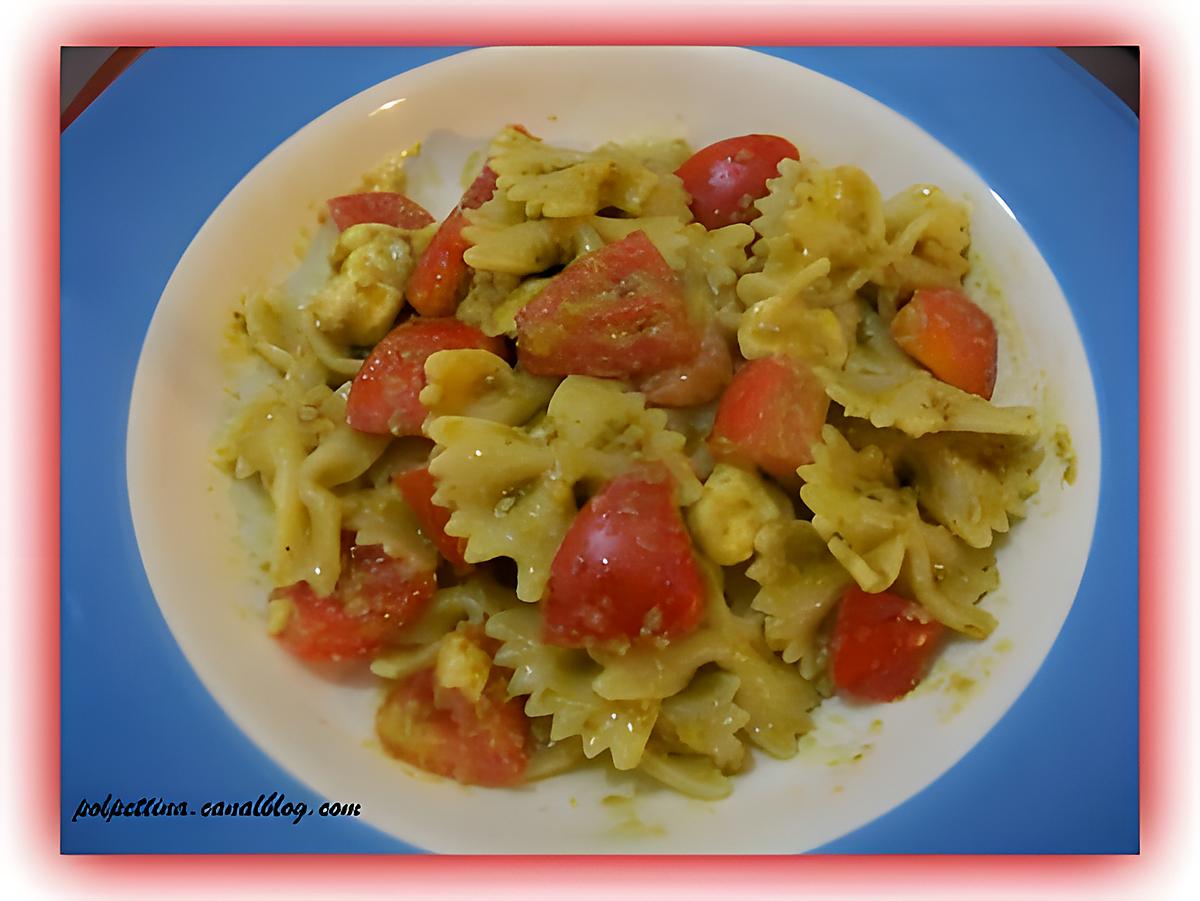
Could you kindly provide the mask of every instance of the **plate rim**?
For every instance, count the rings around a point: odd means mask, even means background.
[[[959,152],[953,148],[948,146],[938,137],[927,130],[921,123],[913,122],[913,125],[930,137],[930,139],[945,147],[976,173],[985,184],[990,183],[980,175],[977,169],[969,158],[965,157]],[[243,179],[250,177],[257,167],[262,165],[268,161],[273,153],[278,150],[289,141],[293,140],[307,128],[311,127],[324,113],[315,117],[311,121],[288,137],[286,141],[277,146],[273,151],[261,160],[250,170],[243,177]],[[857,91],[867,99],[882,106],[894,114],[898,115],[912,122],[912,120],[902,112],[889,105],[878,100],[874,97],[861,91]],[[452,59],[460,55],[460,52],[450,52],[448,55],[434,63],[411,69],[406,70],[393,77],[402,77],[418,70],[418,68],[425,68],[431,65],[437,65],[437,63],[446,60]],[[1101,423],[1100,446],[1102,455],[1105,449],[1105,441],[1106,431],[1104,427],[1103,416],[1103,405],[1097,396],[1097,405],[1100,409]],[[1085,564],[1085,574],[1091,563],[1091,558],[1095,553],[1096,549],[1095,536],[1093,533],[1092,539],[1089,544],[1089,555],[1087,564]],[[1104,487],[1107,477],[1107,469],[1102,463],[1100,471],[1100,478],[1101,492],[1104,492]],[[258,742],[254,741],[239,722],[238,726],[243,738],[248,740],[257,747],[261,748]],[[375,89],[385,82],[380,82],[379,84],[366,88],[362,91],[356,93],[350,97],[346,98],[346,103],[357,97],[362,93]],[[1091,357],[1089,342],[1087,340],[1086,336],[1080,329],[1081,338],[1086,353]],[[716,49],[728,50],[732,50],[740,52],[756,52],[745,48],[719,47]],[[481,50],[473,51],[462,51],[466,53],[481,52],[486,52],[494,50],[506,50],[511,48],[482,48]],[[822,78],[831,78],[827,75],[819,70],[807,69],[815,75]],[[1066,296],[1069,306],[1071,306],[1072,315],[1074,316],[1074,307],[1070,303],[1070,295],[1064,290],[1064,296]],[[128,419],[125,424],[125,435],[123,436],[127,441],[129,424]],[[403,844],[407,844],[406,840],[396,838],[389,836],[393,840]],[[1022,695],[1030,688],[1026,684],[1018,695]],[[1051,270],[1055,277],[1058,278],[1057,270],[1051,265]],[[128,451],[127,447],[122,447],[126,451],[123,455],[128,462]],[[199,235],[199,231],[191,238],[194,242]],[[924,787],[914,792],[914,796],[924,790]],[[183,255],[179,258],[181,262],[185,255],[189,252],[185,250]],[[706,48],[685,48],[691,50],[702,50]],[[188,658],[191,666],[195,669],[195,664]],[[859,90],[851,85],[846,85],[853,90]],[[140,368],[141,355],[139,351],[139,370]],[[885,816],[887,812],[877,815],[880,817]],[[958,765],[957,763],[951,765],[951,769]],[[1095,366],[1092,366],[1093,373],[1095,373]],[[182,645],[178,650],[183,651]],[[840,79],[833,78],[834,82]],[[189,251],[192,245],[188,244]],[[187,657],[186,650],[183,655]],[[278,760],[273,761],[278,765]],[[800,65],[793,62],[792,65]],[[129,512],[132,517],[132,509]],[[172,272],[172,279],[175,273]],[[132,416],[132,409],[129,414]],[[515,48],[519,50],[524,48]],[[1035,246],[1038,246],[1035,240]],[[170,284],[170,280],[168,280],[168,285]],[[121,443],[125,445],[126,441]],[[126,494],[128,499],[128,490]],[[1070,613],[1067,614],[1069,619]],[[1082,584],[1080,589],[1082,592]],[[968,753],[972,749],[968,749]],[[845,84],[845,82],[839,82]],[[206,219],[206,225],[208,220]],[[936,778],[942,778],[941,776]]]

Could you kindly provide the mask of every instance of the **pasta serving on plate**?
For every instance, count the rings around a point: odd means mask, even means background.
[[[968,208],[933,186],[917,185],[887,200],[860,168],[820,166],[779,136],[745,135],[692,152],[682,142],[607,144],[587,153],[556,147],[512,126],[492,140],[485,165],[456,208],[440,223],[403,193],[403,171],[391,170],[327,205],[338,232],[323,281],[314,291],[279,290],[248,298],[238,316],[238,336],[267,372],[254,389],[243,388],[216,455],[235,477],[260,484],[271,504],[267,625],[282,647],[308,661],[367,667],[387,686],[374,726],[385,750],[412,765],[471,785],[512,786],[599,760],[700,798],[724,797],[755,747],[779,759],[794,755],[815,707],[833,692],[875,703],[900,699],[916,686],[951,632],[981,640],[996,626],[982,599],[999,584],[993,540],[1023,514],[1043,455],[1035,409],[991,403],[999,362],[994,322],[964,291],[970,236]]]

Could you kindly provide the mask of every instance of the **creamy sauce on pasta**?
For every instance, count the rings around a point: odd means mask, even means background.
[[[496,176],[492,195],[457,210],[464,292],[442,316],[414,317],[414,283],[447,242],[432,216],[394,224],[326,219],[299,237],[301,263],[283,286],[247,294],[224,335],[233,413],[214,455],[258,506],[243,539],[265,563],[273,594],[260,618],[281,643],[321,640],[341,615],[361,626],[375,602],[360,587],[376,575],[419,577],[433,587],[412,620],[392,611],[362,662],[388,690],[378,748],[468,781],[511,777],[510,730],[454,746],[432,713],[457,692],[508,728],[529,730],[518,760],[523,780],[549,778],[590,764],[632,774],[705,801],[725,797],[756,752],[822,766],[852,767],[876,752],[881,720],[853,726],[820,704],[837,686],[832,635],[852,586],[866,597],[894,593],[912,608],[904,621],[984,640],[997,627],[995,534],[1006,532],[1036,493],[1048,436],[1022,333],[989,266],[971,250],[969,208],[928,184],[886,198],[862,169],[783,158],[747,221],[707,228],[693,217],[694,200],[676,174],[692,152],[681,139],[629,140],[586,151],[552,146],[511,127],[466,162],[462,182],[474,192],[484,161]],[[666,637],[666,612],[657,605],[621,640],[578,644],[551,641],[547,609],[557,558],[590,503],[621,478],[649,466],[664,474],[702,600],[684,635]],[[607,302],[619,305],[651,283],[677,299],[688,323],[706,322],[705,344],[729,369],[707,396],[689,394],[702,375],[685,367],[661,398],[635,376],[558,370],[530,365],[565,346],[620,336],[620,322],[569,333],[560,322],[534,338],[523,330],[563,288],[617,244],[654,261],[605,287]],[[999,388],[993,401],[943,382],[901,348],[891,332],[915,290],[961,289],[989,316],[999,337]],[[823,409],[806,452],[781,467],[739,457],[719,427],[731,373],[772,360],[804,374]],[[351,411],[365,378],[418,352],[381,350],[406,326],[422,321],[473,335],[466,347],[438,339],[418,356],[410,408],[387,410],[383,428],[364,426]],[[961,672],[937,665],[916,692],[946,692],[951,717],[976,693],[996,660],[989,655]],[[401,193],[418,144],[382,162],[362,179],[361,192]],[[653,838],[663,827],[640,820],[628,795],[603,800],[618,819],[613,834]],[[442,524],[397,485],[422,466],[431,482],[427,508],[444,511]],[[1060,425],[1052,441],[1070,482],[1075,471],[1069,436]],[[623,599],[606,596],[592,616],[597,623]],[[353,553],[371,548],[365,576]],[[416,427],[399,425],[415,409]]]

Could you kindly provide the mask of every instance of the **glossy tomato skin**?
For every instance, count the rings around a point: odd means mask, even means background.
[[[436,490],[436,482],[426,466],[395,474],[393,480],[405,501],[417,516],[423,532],[435,546],[440,554],[458,570],[464,570],[468,567],[464,555],[467,540],[446,535],[445,528],[451,515],[451,510],[434,504],[433,495]]]
[[[470,245],[462,233],[468,223],[463,211],[477,208],[492,197],[496,188],[497,174],[490,167],[485,165],[460,202],[443,222],[418,260],[406,286],[406,295],[410,304],[423,316],[437,317],[452,316],[468,290],[471,271],[462,257]]]
[[[944,630],[943,626],[933,620],[917,605],[890,591],[870,595],[854,584],[846,592],[840,604],[830,646],[831,674],[837,691],[865,700],[893,701],[909,693],[924,677]]]
[[[991,399],[997,375],[998,338],[992,319],[960,291],[952,289],[922,289],[915,292],[913,297],[897,314],[891,323],[891,333],[899,346],[941,380],[970,393]]]
[[[697,221],[710,230],[736,223],[748,223],[760,214],[752,203],[767,194],[766,181],[778,175],[779,164],[783,158],[798,159],[800,155],[794,145],[782,138],[771,135],[751,134],[718,141],[698,151],[676,170],[692,199],[690,207]]]
[[[705,333],[700,350],[696,356],[680,366],[654,373],[637,385],[637,389],[644,394],[648,403],[658,406],[681,407],[702,405],[717,398],[733,376],[733,362],[728,343],[716,324],[712,323]]]
[[[434,572],[419,568],[409,561],[388,556],[380,547],[354,545],[352,533],[343,534],[342,569],[333,594],[320,598],[305,581],[273,591],[271,598],[288,598],[294,607],[285,628],[276,638],[297,657],[314,662],[332,662],[363,659],[382,650],[405,625],[411,622],[423,612],[436,588]]]
[[[781,357],[769,357],[750,361],[739,369],[721,398],[709,442],[710,451],[716,459],[743,465],[755,465],[779,479],[792,482],[796,477],[795,469],[812,461],[812,446],[817,443],[828,412],[829,400],[823,386],[805,363]]]
[[[454,318],[427,318],[417,317],[400,324],[377,344],[353,380],[346,406],[347,423],[354,429],[374,434],[419,435],[427,412],[418,399],[426,383],[424,367],[426,359],[439,350],[480,348],[504,357],[507,348],[502,339],[489,337],[479,330]]]
[[[408,229],[419,229],[434,223],[434,218],[422,207],[403,194],[391,192],[367,192],[330,198],[327,203],[332,218],[341,232],[357,224],[375,223]]]
[[[483,693],[478,701],[471,701],[461,690],[436,687],[433,669],[425,669],[399,681],[389,693],[376,715],[376,731],[388,753],[426,771],[454,779],[462,784],[495,787],[513,786],[522,783],[533,746],[528,723],[519,700],[506,698],[506,681],[493,669]]]
[[[606,378],[634,379],[687,363],[701,351],[703,329],[690,317],[681,281],[643,231],[638,230],[575,261],[554,278],[516,315],[519,359],[526,370],[537,375],[583,375]]]
[[[545,642],[564,647],[682,637],[696,628],[704,613],[705,588],[688,535],[676,506],[670,476],[661,468],[649,468],[620,476],[587,502],[571,525],[553,561],[545,597],[542,602]]]

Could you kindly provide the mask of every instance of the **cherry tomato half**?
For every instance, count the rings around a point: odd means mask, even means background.
[[[674,500],[670,475],[662,467],[647,468],[620,476],[587,502],[571,525],[553,561],[545,598],[542,602],[545,641],[570,648],[617,640],[628,641],[658,637],[672,639],[689,633],[698,625],[704,610],[704,586],[684,523]]]
[[[682,180],[691,198],[690,208],[697,221],[710,230],[736,223],[748,223],[759,215],[753,203],[767,194],[766,181],[777,176],[780,161],[785,158],[799,159],[799,152],[789,141],[774,135],[751,134],[718,141],[698,151],[680,166],[676,173]]]

